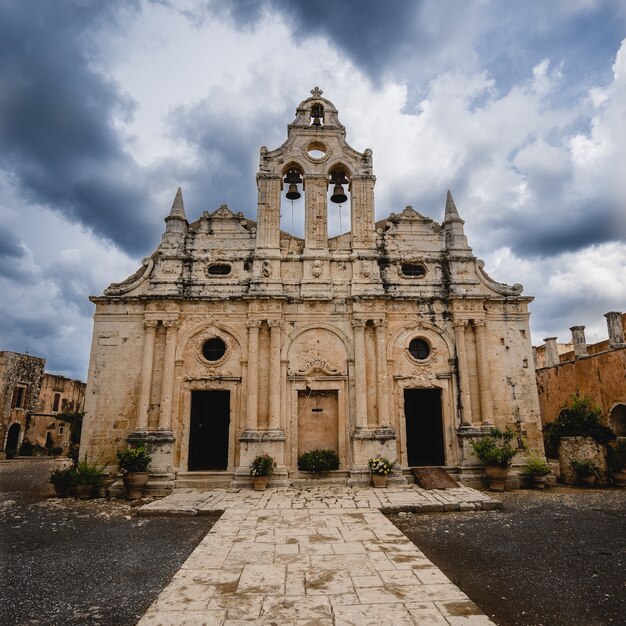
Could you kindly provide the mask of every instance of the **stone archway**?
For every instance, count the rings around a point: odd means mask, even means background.
[[[16,450],[18,449],[21,431],[21,427],[19,423],[15,423],[10,426],[8,431],[6,443],[5,450]]]
[[[612,408],[609,415],[609,424],[618,437],[626,437],[626,404],[619,403]]]

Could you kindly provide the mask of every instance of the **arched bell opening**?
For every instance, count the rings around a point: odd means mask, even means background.
[[[324,106],[320,103],[315,103],[311,105],[310,124],[313,127],[320,127],[324,126]]]
[[[280,229],[293,235],[300,238],[304,237],[305,194],[304,185],[303,170],[301,166],[295,163],[291,163],[282,170],[282,184],[280,218]]]
[[[351,215],[350,206],[351,208],[350,177],[349,172],[346,168],[340,165],[336,165],[329,172],[327,200],[328,214],[328,235],[330,238],[339,236],[350,231]]]

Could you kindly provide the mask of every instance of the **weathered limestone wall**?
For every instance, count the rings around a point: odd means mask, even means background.
[[[571,464],[572,459],[580,461],[587,460],[593,461],[598,467],[599,481],[605,484],[607,477],[606,449],[591,438],[583,437],[565,437],[560,440],[559,453],[560,480],[566,484],[575,484],[577,479],[576,473]]]

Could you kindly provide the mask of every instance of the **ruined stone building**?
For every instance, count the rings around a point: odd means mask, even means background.
[[[467,243],[462,219],[449,192],[441,224],[409,207],[376,222],[374,207],[375,176],[371,149],[360,152],[349,146],[335,106],[316,88],[298,107],[284,144],[276,149],[261,148],[257,178],[258,202],[256,223],[224,205],[189,223],[180,189],[176,194],[160,245],[131,277],[91,299],[96,305],[81,453],[111,459],[128,441],[147,442],[154,454],[152,488],[166,490],[176,484],[249,484],[249,460],[264,450],[279,460],[272,484],[283,485],[298,479],[297,455],[314,448],[335,449],[342,465],[333,477],[356,484],[368,481],[368,459],[379,454],[398,460],[400,466],[444,466],[466,482],[479,475],[467,439],[489,431],[491,425],[516,427],[536,450],[543,451],[528,315],[530,297],[522,296],[522,285],[503,285],[489,277]],[[281,229],[280,213],[303,194],[304,238]],[[348,232],[328,238],[329,215],[343,209]]]
[[[626,437],[626,315],[619,312],[610,312],[605,314],[608,330],[608,339],[588,346],[585,339],[584,326],[574,326],[570,328],[573,342],[566,344],[557,343],[557,337],[544,338],[545,343],[535,349],[536,373],[542,422],[545,424],[554,421],[574,393],[592,398],[594,404],[600,407],[606,422],[619,437]]]
[[[84,409],[85,383],[62,376],[45,373],[45,358],[3,350],[0,354],[0,439],[3,453],[8,449],[18,450],[23,441],[27,440],[34,445],[68,448],[70,441],[70,424],[54,417],[62,413],[80,412]]]

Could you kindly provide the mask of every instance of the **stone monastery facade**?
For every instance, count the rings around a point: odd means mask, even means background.
[[[179,188],[159,247],[131,277],[91,299],[96,305],[81,453],[115,462],[115,451],[130,442],[147,442],[154,456],[150,487],[156,493],[199,480],[233,486],[250,484],[249,462],[265,450],[279,461],[271,485],[286,485],[299,480],[297,457],[313,448],[334,449],[340,457],[340,469],[331,476],[355,485],[369,481],[368,459],[379,454],[398,461],[400,467],[443,465],[465,482],[475,481],[482,472],[467,443],[493,426],[516,428],[534,450],[544,453],[528,320],[529,297],[521,295],[523,286],[497,283],[488,276],[468,245],[461,218],[449,192],[441,225],[410,207],[375,222],[373,151],[359,152],[350,147],[334,106],[317,87],[298,107],[284,144],[275,150],[260,149],[257,222],[223,206],[188,223]],[[290,199],[304,194],[305,231],[303,240],[280,229],[280,214],[288,205]],[[350,231],[329,239],[327,215],[337,201],[350,216]]]

